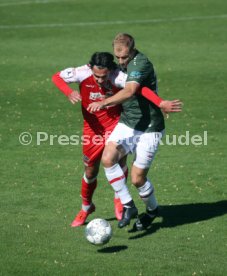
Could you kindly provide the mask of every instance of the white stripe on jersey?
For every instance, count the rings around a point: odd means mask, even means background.
[[[73,68],[67,68],[65,69],[60,72],[60,77],[67,83],[74,83],[72,82],[80,83],[84,80],[92,75],[92,71],[90,67],[88,65],[84,65],[79,67]],[[118,69],[114,70],[116,71],[111,71],[109,78],[110,82],[115,86],[119,88],[124,88],[127,77],[127,74],[124,73]]]

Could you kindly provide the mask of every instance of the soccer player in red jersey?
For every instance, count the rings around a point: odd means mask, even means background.
[[[84,140],[83,147],[83,159],[85,167],[84,175],[82,179],[81,195],[82,199],[82,208],[75,218],[71,225],[73,227],[79,226],[84,224],[89,214],[95,211],[95,206],[92,202],[92,197],[97,185],[97,177],[99,170],[101,157],[105,144],[106,140],[116,125],[119,119],[121,111],[121,105],[114,105],[100,111],[92,114],[87,111],[87,107],[91,103],[103,100],[107,97],[111,96],[121,89],[124,85],[127,75],[123,73],[119,70],[114,62],[114,58],[112,54],[105,52],[97,52],[92,55],[89,64],[79,67],[66,69],[53,75],[52,79],[54,83],[68,98],[73,104],[81,101],[83,118],[84,118],[83,133]],[[118,220],[121,219],[123,208],[117,194],[115,194],[114,202],[115,204],[115,214]],[[128,169],[126,163],[126,158],[121,160],[121,166],[126,176],[127,176]],[[79,87],[80,93],[69,86],[68,83],[79,83]]]

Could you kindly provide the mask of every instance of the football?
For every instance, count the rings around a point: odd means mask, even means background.
[[[85,229],[85,235],[87,240],[91,243],[95,245],[102,245],[108,243],[112,236],[112,229],[110,223],[104,219],[96,218],[89,222]]]

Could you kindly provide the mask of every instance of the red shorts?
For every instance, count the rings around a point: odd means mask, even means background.
[[[96,132],[88,126],[89,125],[84,126],[83,137],[83,143],[82,141],[83,147],[83,161],[86,167],[87,166],[93,166],[97,161],[98,163],[101,159],[102,155],[105,145],[107,139],[115,127],[118,121],[119,120],[116,120],[107,128],[100,133]]]

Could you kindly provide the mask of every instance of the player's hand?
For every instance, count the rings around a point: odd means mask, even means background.
[[[79,92],[75,90],[68,96],[69,101],[73,104],[77,103],[77,102],[81,101],[81,96]]]
[[[100,102],[94,102],[88,105],[87,110],[88,111],[91,113],[97,112],[98,111],[104,108],[105,108],[104,105],[103,101],[98,101]]]
[[[160,104],[160,106],[159,106],[164,113],[167,114],[173,112],[181,112],[182,110],[183,103],[179,100],[175,100],[169,101],[167,100],[163,100]]]

